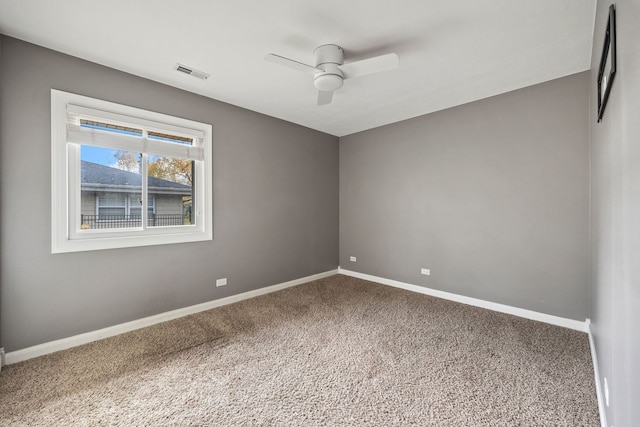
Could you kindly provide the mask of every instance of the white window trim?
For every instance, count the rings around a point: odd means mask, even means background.
[[[202,123],[52,89],[51,94],[52,172],[52,253],[61,253],[213,240],[212,191],[212,125]],[[162,152],[166,147],[158,146],[156,141],[145,139],[144,143],[149,150],[162,155],[176,155],[170,150],[181,150],[191,158],[197,158],[194,178],[195,186],[194,196],[196,209],[193,213],[197,225],[158,227],[142,230],[137,229],[113,231],[95,230],[79,230],[80,186],[80,153],[78,135],[72,135],[77,129],[68,124],[68,112],[84,115],[95,114],[98,118],[124,121],[173,134],[195,138],[197,143],[191,146],[177,144],[168,151]],[[74,220],[71,215],[79,217]]]

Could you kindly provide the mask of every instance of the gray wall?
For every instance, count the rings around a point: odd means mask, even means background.
[[[638,325],[640,302],[640,216],[640,52],[638,42],[640,38],[640,6],[638,0],[620,0],[616,2],[617,14],[617,72],[602,122],[596,124],[596,94],[595,85],[610,2],[598,1],[592,55],[592,66],[590,79],[591,176],[592,199],[591,208],[591,317],[599,370],[599,381],[603,387],[605,376],[609,385],[610,405],[606,410],[608,425],[623,426],[640,426],[640,330]]]
[[[436,113],[340,138],[340,266],[346,269],[572,319],[585,320],[588,306],[588,74],[586,72]],[[420,275],[420,267],[431,268],[431,276]],[[349,256],[357,256],[357,262],[350,262]]]
[[[10,351],[270,285],[334,269],[338,260],[338,138],[321,133],[6,37],[2,37],[0,88],[0,196],[0,294],[1,346]],[[209,242],[51,255],[50,131],[50,88],[62,90],[213,124],[214,240]],[[228,277],[228,287],[215,288],[215,279]]]
[[[1,349],[3,344],[2,323],[2,285],[0,280],[0,347]],[[0,151],[1,149],[1,134],[2,124],[1,119],[2,112],[2,108],[3,91],[1,83],[0,85]],[[0,222],[2,218],[2,195],[3,191],[2,186],[2,174],[0,169]],[[2,60],[3,56],[2,54],[3,38],[0,33],[0,78],[1,78],[3,66],[2,65]],[[4,251],[3,247],[0,243],[0,261],[2,259],[2,255]],[[3,229],[0,225],[0,242],[2,238],[3,233]],[[2,275],[2,262],[0,262],[0,279]]]

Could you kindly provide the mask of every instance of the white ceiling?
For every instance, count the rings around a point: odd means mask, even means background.
[[[338,136],[342,136],[447,108],[589,69],[596,0],[315,0],[182,0],[0,0],[0,32],[4,34],[199,94]],[[345,51],[345,62],[395,51],[400,57],[399,69],[345,81],[330,105],[316,107],[316,94],[311,75],[264,61],[266,53],[275,53],[313,65],[313,49],[327,43],[339,44]],[[210,79],[203,81],[173,70],[177,62],[211,74]]]

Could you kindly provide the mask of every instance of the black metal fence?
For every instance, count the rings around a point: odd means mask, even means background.
[[[130,228],[141,227],[142,223],[141,215],[89,215],[81,214],[81,229],[101,229],[124,228]],[[186,225],[191,224],[191,220],[190,215],[174,214],[149,214],[147,220],[147,226],[167,226]]]

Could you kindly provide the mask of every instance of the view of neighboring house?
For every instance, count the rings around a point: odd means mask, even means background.
[[[82,229],[140,227],[142,218],[141,204],[142,182],[140,174],[83,160],[81,164],[81,221]],[[148,226],[170,226],[190,224],[191,220],[192,186],[190,186],[154,177],[148,177]]]

